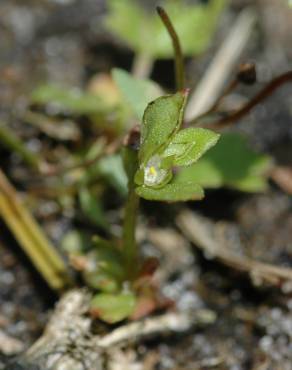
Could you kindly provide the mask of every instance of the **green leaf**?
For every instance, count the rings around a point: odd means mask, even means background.
[[[268,189],[268,185],[267,178],[263,176],[253,175],[249,175],[244,178],[237,181],[229,182],[229,186],[237,189],[238,190],[245,192],[253,192],[251,193],[259,192],[263,192],[267,190]]]
[[[82,187],[79,191],[79,197],[80,205],[84,215],[91,221],[96,225],[101,227],[104,228],[108,228],[109,226],[108,222],[107,222],[105,214],[101,204],[99,200],[95,195],[90,192],[88,188],[84,187]]]
[[[138,185],[143,185],[144,183],[144,169],[138,169],[135,175],[134,180],[135,184]]]
[[[188,167],[181,168],[175,177],[174,181],[177,183],[191,182],[199,184],[204,188],[218,188],[223,186],[224,182],[223,175],[213,162],[205,158],[207,154],[196,163]]]
[[[158,84],[150,80],[143,79],[139,79],[134,77],[126,71],[117,68],[113,70],[113,78],[122,94],[126,102],[128,103],[138,119],[142,121],[143,114],[149,102],[157,98],[162,95],[162,91]]]
[[[93,94],[83,92],[77,89],[67,89],[63,88],[53,85],[43,85],[36,89],[32,94],[31,98],[33,103],[42,104],[50,104],[55,106],[59,110],[64,110],[69,111],[75,114],[83,115],[96,114],[104,112],[105,108],[104,103],[99,97]]]
[[[125,274],[123,262],[123,258],[121,253],[112,242],[103,239],[98,237],[94,237],[95,250],[93,250],[85,256],[89,262],[83,272],[83,276],[87,284],[92,288],[100,290],[109,293],[117,292],[120,288]]]
[[[111,294],[104,294],[98,294],[92,299],[91,306],[91,310],[92,314],[109,323],[113,324],[123,320],[130,316],[133,312],[136,304],[136,299],[135,295],[131,293]]]
[[[104,143],[96,141],[90,148],[84,157],[83,161],[91,161],[101,156],[96,162],[87,168],[85,168],[84,173],[80,181],[80,183],[83,187],[93,183],[98,179],[102,177],[113,187],[122,195],[127,195],[127,176],[124,169],[122,159],[120,154],[115,154],[104,156],[102,154],[105,149]]]
[[[163,150],[171,140],[173,136],[181,126],[187,94],[184,92],[179,92],[173,95],[169,95],[160,97],[148,105],[145,111],[141,128],[141,145],[139,153],[139,158],[140,164],[144,164],[155,154],[160,150]]]
[[[204,196],[204,192],[200,185],[189,182],[184,183],[170,183],[161,188],[157,189],[145,186],[141,186],[136,189],[136,193],[141,197],[148,200],[162,201],[171,202],[183,201],[194,200],[201,200]]]
[[[64,251],[70,255],[75,254],[75,255],[82,254],[89,250],[92,246],[92,244],[91,239],[89,235],[85,233],[75,229],[73,229],[66,233],[61,240],[61,246]]]
[[[208,150],[217,143],[220,135],[212,131],[206,129],[200,128],[188,128],[178,132],[173,138],[172,142],[170,144],[166,149],[163,154],[164,157],[175,155],[173,165],[182,166],[186,166],[190,165],[195,162]]]
[[[105,272],[111,274],[117,280],[122,281],[124,276],[123,257],[120,251],[113,245],[99,245],[93,254],[96,262],[97,271]]]
[[[118,291],[120,287],[120,285],[114,277],[110,274],[106,272],[84,271],[82,275],[86,284],[91,288],[97,290],[99,290],[105,293],[110,293],[110,294],[114,293]]]
[[[121,39],[137,53],[142,53],[157,58],[169,58],[173,56],[173,48],[169,36],[155,11],[154,6],[146,10],[135,0],[108,0],[109,13],[106,18],[106,25],[111,32],[117,37]],[[190,56],[203,53],[209,45],[216,27],[220,14],[224,7],[226,0],[217,0],[209,1],[208,4],[192,4],[184,0],[166,0],[163,5],[167,11],[179,36],[184,54]]]
[[[165,150],[162,154],[163,158],[173,157],[173,164],[176,163],[177,159],[181,157],[192,148],[194,144],[190,143],[176,143],[172,142]]]
[[[113,155],[109,155],[105,157],[100,159],[97,165],[99,174],[105,177],[106,179],[120,194],[125,195],[127,194],[127,176],[124,168],[122,159],[120,154],[115,154]]]
[[[248,144],[247,139],[242,135],[234,133],[226,133],[222,134],[216,146],[210,149],[201,160],[189,167],[184,168],[176,175],[175,182],[193,181],[204,187],[216,188],[223,186],[231,187],[242,191],[253,192],[260,192],[266,190],[267,186],[267,171],[271,168],[272,162],[269,156],[256,153]]]

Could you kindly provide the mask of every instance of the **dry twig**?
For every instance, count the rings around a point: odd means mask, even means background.
[[[192,312],[169,313],[135,322],[124,325],[103,336],[94,335],[90,334],[91,330],[92,320],[87,314],[89,307],[91,296],[86,290],[72,290],[64,295],[58,304],[49,322],[43,335],[27,352],[19,361],[20,364],[29,364],[30,368],[34,366],[40,366],[44,370],[100,370],[104,369],[104,357],[109,358],[116,348],[129,342],[135,342],[146,337],[173,332],[183,332],[189,330],[195,326],[203,326],[213,323],[216,318],[212,310],[203,309]],[[13,370],[16,368],[12,366],[9,370]]]
[[[40,273],[51,287],[56,290],[61,290],[66,286],[71,279],[68,273],[68,270],[62,258],[47,238],[38,224],[21,200],[18,194],[3,172],[0,169],[0,215],[4,220],[18,242]]]
[[[210,66],[195,90],[190,97],[185,116],[186,121],[192,121],[197,117],[209,109],[216,100],[222,89],[233,68],[238,62],[238,60],[249,39],[255,23],[256,18],[253,9],[245,9],[240,13],[223,44],[215,56]]]
[[[205,218],[185,209],[177,218],[177,223],[184,235],[198,247],[211,257],[217,259],[224,264],[236,270],[249,274],[254,284],[259,285],[263,283],[276,286],[280,286],[283,282],[292,281],[292,269],[288,268],[280,267],[271,264],[259,262],[246,256],[240,255],[227,249],[225,243],[220,242],[218,237],[218,229],[215,224]]]

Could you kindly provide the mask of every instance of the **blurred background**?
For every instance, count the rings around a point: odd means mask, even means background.
[[[126,190],[125,179],[119,159],[114,156],[91,169],[90,162],[103,151],[115,152],[115,146],[131,126],[138,122],[120,102],[116,87],[110,75],[112,69],[117,67],[132,72],[137,76],[154,79],[167,93],[175,90],[174,67],[171,44],[155,13],[155,5],[173,6],[176,1],[134,0],[0,0],[0,168],[18,191],[50,240],[64,253],[95,233],[120,235],[121,211]],[[289,0],[219,0],[207,1],[185,0],[184,6],[192,7],[199,6],[201,11],[190,20],[199,22],[194,29],[187,25],[188,10],[179,12],[171,18],[181,33],[186,66],[187,86],[194,90],[202,86],[208,93],[201,103],[188,113],[190,119],[208,108],[208,97],[214,100],[233,78],[240,63],[248,61],[256,64],[258,83],[254,86],[241,86],[225,100],[224,109],[228,111],[238,108],[274,77],[292,68],[292,9]],[[206,264],[200,255],[196,257],[201,265],[196,274],[196,278],[206,269],[214,268],[214,275],[203,275],[206,286],[202,289],[200,299],[222,311],[222,330],[216,327],[217,333],[202,333],[197,337],[189,336],[184,344],[170,343],[159,349],[165,359],[156,369],[188,369],[197,358],[220,357],[220,342],[224,341],[224,350],[235,351],[234,359],[225,360],[215,368],[235,370],[246,369],[291,369],[292,337],[291,299],[277,297],[269,307],[266,292],[256,292],[244,281],[240,288],[232,286],[220,267]],[[264,261],[290,267],[292,260],[291,232],[292,228],[291,203],[291,176],[282,189],[276,186],[265,195],[244,195],[235,190],[211,190],[203,204],[193,206],[211,219],[231,221],[250,237],[247,254]],[[1,361],[27,347],[40,335],[56,297],[41,278],[17,243],[15,234],[1,218],[0,223],[0,335],[12,337],[12,350],[6,352],[0,347],[0,370]],[[233,130],[247,135],[254,149],[268,154],[278,166],[292,167],[292,86],[286,84],[234,126]],[[174,227],[171,213],[177,211],[176,206],[159,206],[159,211],[154,211],[152,206],[142,205],[143,214],[148,217],[150,227]],[[270,344],[266,330],[270,320],[286,320],[291,331],[278,333],[282,341]],[[271,367],[260,367],[262,359],[267,357],[269,351],[280,351],[278,347],[286,350]],[[267,304],[267,321],[261,324],[255,323],[261,304]],[[236,306],[240,312],[235,320],[234,328],[230,328],[229,314]],[[255,240],[250,236],[258,233],[265,234],[272,229],[269,239]],[[217,302],[208,300],[209,292],[220,291]],[[226,43],[235,31],[239,26],[239,34],[225,50]],[[208,74],[213,62],[216,66],[213,79]],[[182,345],[191,347],[185,360]],[[271,310],[283,304],[285,308],[283,312]],[[255,224],[258,218],[263,219],[263,225]],[[85,161],[85,169],[77,167]],[[259,353],[253,349],[253,345],[259,348]],[[204,76],[209,81],[204,85]]]

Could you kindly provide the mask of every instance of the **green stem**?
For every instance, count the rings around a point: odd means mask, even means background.
[[[135,267],[137,266],[138,252],[138,248],[137,248],[135,232],[136,232],[137,216],[139,204],[139,198],[136,194],[134,189],[131,189],[128,195],[128,198],[125,209],[124,227],[123,234],[124,254],[126,262],[126,266],[128,274],[131,278],[135,272]]]
[[[125,208],[123,228],[123,252],[126,266],[127,278],[131,280],[135,277],[137,271],[138,263],[138,249],[136,241],[136,229],[137,219],[139,204],[139,196],[136,194],[135,189],[134,177],[137,167],[138,162],[137,157],[137,152],[130,148],[125,148],[124,153],[124,161],[126,170],[128,177],[128,196]]]
[[[179,38],[175,29],[168,15],[164,9],[160,7],[156,7],[157,11],[169,34],[171,38],[174,50],[175,56],[175,68],[176,84],[177,90],[181,90],[184,89],[185,81],[185,72],[183,55],[182,50],[180,43]]]

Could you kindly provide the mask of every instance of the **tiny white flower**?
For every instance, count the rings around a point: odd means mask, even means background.
[[[150,158],[144,169],[144,184],[147,186],[151,186],[158,185],[163,182],[163,181],[167,175],[167,170],[163,169],[160,168],[161,162],[161,157],[158,155],[154,155],[154,156]]]

